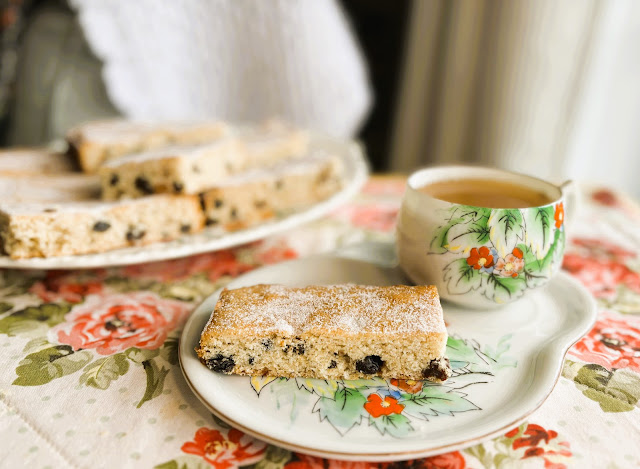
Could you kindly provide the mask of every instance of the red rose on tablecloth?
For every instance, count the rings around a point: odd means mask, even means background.
[[[152,293],[144,292],[137,292],[128,294],[117,294],[101,296],[91,296],[82,304],[74,307],[65,317],[65,322],[56,326],[49,331],[51,341],[70,345],[74,350],[91,349],[102,355],[111,355],[133,347],[145,349],[156,349],[163,344],[169,332],[175,328],[187,314],[191,308],[188,304],[162,298]]]
[[[373,469],[378,467],[378,464],[374,463],[333,460],[331,459],[325,460],[321,458],[311,456],[298,453],[294,453],[295,460],[288,463],[283,467],[286,469]]]
[[[54,302],[65,301],[69,303],[79,303],[83,301],[84,297],[90,294],[100,294],[103,290],[103,285],[99,282],[92,282],[77,284],[72,283],[64,284],[48,284],[39,280],[30,287],[29,292],[38,296],[44,302]]]
[[[587,257],[608,260],[613,260],[618,262],[622,262],[638,256],[635,252],[603,239],[587,238],[573,238],[571,244],[583,257]]]
[[[591,196],[593,200],[603,205],[614,207],[619,206],[619,201],[617,196],[611,191],[607,189],[601,189],[592,193]]]
[[[640,294],[640,273],[629,268],[626,263],[636,257],[634,253],[611,243],[599,240],[585,239],[577,239],[573,241],[574,251],[565,253],[563,268],[579,280],[593,293],[596,298],[603,298],[612,299],[617,295],[617,286],[622,285],[633,291]]]
[[[288,246],[284,242],[280,242],[275,245],[257,247],[254,253],[255,259],[259,264],[274,264],[276,263],[294,259],[298,257],[298,253],[292,248]]]
[[[543,439],[545,443],[549,443],[550,440],[557,437],[557,432],[551,430],[547,431],[541,426],[534,424],[529,424],[524,432],[524,435],[514,440],[512,444],[513,449],[516,449],[527,446],[537,446]],[[513,437],[518,433],[518,428],[508,433],[504,436]]]
[[[544,462],[545,469],[566,469],[566,462],[573,456],[568,442],[559,440],[557,431],[552,430],[548,430],[537,424],[524,424],[506,433],[504,437],[508,439],[513,439],[510,444],[513,453],[511,457],[515,457],[521,460],[535,458],[541,458]]]
[[[608,369],[628,368],[640,373],[640,318],[632,316],[626,316],[606,311],[600,314],[596,323],[591,331],[570,349],[570,354],[585,362],[598,364]]]
[[[162,282],[170,282],[185,279],[200,273],[205,273],[210,281],[214,282],[224,275],[235,276],[251,270],[254,266],[238,261],[235,250],[228,249],[179,259],[127,266],[122,271],[124,276],[128,277],[150,279]]]
[[[399,208],[397,204],[390,205],[387,203],[377,203],[379,204],[361,205],[346,205],[333,212],[332,217],[345,220],[356,227],[377,231],[385,232],[389,232],[393,230],[395,226]]]
[[[194,441],[187,442],[182,445],[181,450],[186,453],[199,456],[218,469],[224,469],[252,464],[258,462],[262,457],[266,449],[267,444],[256,440],[235,429],[229,429],[226,436],[218,430],[202,427],[197,430],[194,437]]]
[[[85,296],[92,294],[99,294],[103,292],[102,278],[103,274],[96,274],[89,276],[81,276],[64,272],[51,270],[47,272],[45,279],[34,283],[30,288],[29,292],[38,296],[44,302],[54,302],[65,301],[69,303],[79,303],[83,301]]]

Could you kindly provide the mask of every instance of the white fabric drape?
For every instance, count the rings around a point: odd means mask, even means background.
[[[633,180],[640,171],[640,137],[635,129],[640,112],[640,61],[637,49],[640,38],[640,4],[632,0],[584,0],[578,1],[532,0],[497,1],[489,0],[440,2],[436,0],[415,1],[394,138],[391,167],[397,170],[408,170],[424,164],[466,162],[502,167],[558,181],[569,177],[621,186],[640,197],[640,189]]]
[[[303,126],[343,136],[354,135],[367,113],[371,100],[365,65],[343,13],[334,0],[273,0],[267,1],[183,0],[179,2],[150,0],[71,0],[92,50],[104,63],[103,77],[111,100],[120,111],[131,118],[174,119],[221,118],[236,121],[253,121],[277,116]]]

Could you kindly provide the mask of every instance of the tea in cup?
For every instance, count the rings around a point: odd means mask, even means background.
[[[441,298],[472,308],[491,308],[516,300],[528,292],[545,284],[560,269],[565,245],[565,207],[568,197],[570,207],[574,204],[575,193],[568,182],[560,187],[533,177],[496,169],[460,166],[430,168],[417,171],[409,177],[397,224],[397,252],[400,266],[411,280],[417,284],[432,284],[437,286]]]

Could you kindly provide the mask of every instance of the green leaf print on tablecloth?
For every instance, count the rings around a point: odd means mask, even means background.
[[[11,337],[20,335],[37,336],[46,333],[50,327],[58,324],[64,321],[64,317],[70,310],[69,305],[62,305],[46,303],[38,306],[30,306],[21,310],[14,312],[0,320],[0,334],[5,334]]]
[[[447,345],[447,355],[451,361],[453,376],[443,384],[436,384],[426,381],[387,379],[378,378],[351,380],[318,380],[299,378],[283,378],[253,377],[249,379],[252,388],[259,397],[264,395],[265,389],[269,389],[269,397],[279,409],[287,411],[293,423],[302,412],[309,411],[318,415],[319,423],[327,422],[341,435],[345,435],[355,427],[365,425],[375,428],[380,434],[398,438],[408,435],[414,430],[412,421],[420,420],[424,421],[445,416],[454,417],[456,413],[481,410],[477,405],[467,399],[467,394],[459,389],[490,382],[496,372],[506,367],[516,367],[516,361],[508,355],[510,334],[500,339],[495,348],[487,346],[482,347],[477,342],[450,335]],[[313,398],[313,405],[308,403]]]
[[[84,373],[79,377],[80,384],[104,390],[108,388],[112,381],[116,380],[121,376],[125,375],[129,369],[129,362],[124,354],[120,353],[99,359],[89,364],[84,369]]]
[[[23,386],[38,386],[48,383],[54,379],[62,377],[76,372],[83,368],[92,358],[92,354],[87,351],[74,352],[71,347],[64,345],[56,345],[28,355],[21,361],[16,369],[17,378],[11,384]]]
[[[160,395],[163,391],[165,378],[171,366],[177,364],[177,337],[167,336],[190,309],[189,305],[173,300],[162,298],[150,292],[134,292],[127,295],[116,293],[87,296],[83,302],[74,297],[76,304],[72,305],[65,301],[59,304],[47,303],[37,306],[31,306],[8,314],[0,320],[0,333],[10,336],[17,335],[31,339],[24,348],[25,355],[15,369],[16,377],[12,384],[19,386],[38,386],[45,385],[53,380],[76,374],[79,385],[102,390],[108,389],[112,383],[136,368],[144,372],[145,387],[137,407]]]
[[[640,376],[629,369],[616,369],[610,370],[598,364],[587,364],[566,360],[563,369],[563,377],[572,380],[585,397],[599,403],[601,409],[605,412],[628,412],[633,410],[638,406],[640,399]]]

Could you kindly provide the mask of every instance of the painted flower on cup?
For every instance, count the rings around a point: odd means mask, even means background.
[[[99,296],[90,296],[84,303],[73,308],[65,317],[65,321],[49,330],[49,336],[53,342],[70,345],[74,350],[93,349],[100,355],[110,355],[123,351],[131,347],[137,347],[143,349],[156,349],[162,345],[170,332],[184,319],[191,308],[188,304],[162,298],[147,292]]]
[[[207,462],[218,469],[225,469],[248,465],[258,462],[262,458],[268,444],[256,440],[235,429],[228,430],[227,435],[223,435],[220,431],[204,427],[197,429],[194,437],[194,441],[187,442],[182,445],[181,450],[186,453],[196,455],[201,457]]]
[[[509,254],[503,258],[498,259],[495,265],[494,273],[503,277],[517,277],[524,267],[523,253],[520,249],[516,247],[511,254]]]
[[[570,354],[585,362],[598,364],[608,369],[628,368],[636,372],[640,372],[640,320],[633,316],[623,316],[616,313],[606,312],[601,313],[593,329],[570,350]]]
[[[559,204],[556,204],[555,209],[554,217],[555,223],[555,227],[559,229],[563,224],[564,220],[564,216],[565,216],[563,204],[561,201]]]
[[[409,380],[395,379],[391,379],[390,384],[408,393],[413,394],[419,393],[423,387],[423,381]]]
[[[401,404],[398,404],[398,400],[390,396],[387,396],[383,398],[379,395],[374,393],[368,396],[367,401],[364,405],[365,410],[373,417],[376,418],[380,417],[384,415],[387,416],[393,414],[400,414],[403,410],[405,406]]]
[[[472,248],[469,253],[469,257],[467,259],[467,264],[472,267],[476,270],[484,269],[488,269],[494,265],[494,256],[491,251],[489,247],[484,246],[477,248]]]

